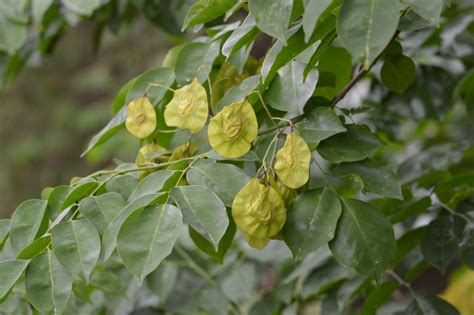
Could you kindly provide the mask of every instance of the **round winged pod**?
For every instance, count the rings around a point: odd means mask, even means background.
[[[256,116],[252,106],[246,99],[242,101],[234,103],[226,107],[214,117],[210,121],[208,129],[208,135],[210,143],[213,149],[221,156],[229,158],[237,158],[245,154],[250,150],[251,144],[258,134],[258,125]]]
[[[311,159],[311,154],[307,144],[299,135],[292,131],[287,137],[284,146],[276,153],[276,162],[274,168],[275,171],[282,183],[288,187],[295,189],[300,187],[306,183],[309,178],[309,167]]]
[[[147,137],[155,130],[157,122],[156,121],[156,114],[154,109],[151,103],[147,97],[143,97],[132,100],[128,105],[127,110],[127,116],[125,125],[127,129],[130,133],[138,138],[142,139]]]
[[[206,123],[208,115],[208,104],[206,91],[196,78],[190,83],[175,91],[173,98],[167,105],[164,112],[164,118],[167,125],[169,126],[188,129],[194,133],[198,132]]]
[[[288,206],[295,200],[297,196],[297,192],[295,190],[284,185],[278,177],[275,181],[275,178],[271,176],[268,176],[268,179],[272,187],[277,191],[284,202],[286,206]]]
[[[178,146],[172,153],[169,159],[170,162],[179,160],[183,158],[187,158],[192,156],[197,150],[197,146],[192,143],[188,142],[188,143]]]
[[[270,239],[266,238],[262,239],[253,237],[246,234],[244,234],[244,238],[248,245],[251,247],[259,249],[262,249],[269,243]]]
[[[160,152],[167,152],[164,148],[159,145],[155,143],[150,143],[152,144],[143,145],[145,146],[141,147],[137,154],[135,164],[139,166],[142,165],[155,162],[157,160],[153,157],[153,153]]]
[[[283,226],[286,220],[286,209],[283,201],[276,190],[270,185],[260,183],[259,179],[254,178],[240,190],[234,199],[232,206],[232,215],[236,224],[243,233],[255,238],[262,239],[267,239],[277,234]]]

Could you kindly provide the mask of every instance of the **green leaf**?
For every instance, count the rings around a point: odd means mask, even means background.
[[[29,264],[25,276],[25,284],[27,296],[29,301],[36,309],[42,313],[61,313],[66,309],[69,298],[71,294],[72,286],[72,277],[61,265],[52,251],[49,250],[34,258]]]
[[[47,199],[48,201],[47,213],[51,220],[53,220],[58,216],[62,209],[62,203],[63,205],[65,199],[69,193],[71,188],[69,185],[62,185],[55,187],[50,193]]]
[[[97,196],[92,196],[84,199],[80,202],[79,207],[80,213],[85,216],[88,220],[94,224],[98,232],[99,232],[102,236],[108,226],[111,222],[117,215],[127,204],[120,194],[114,192],[110,192]]]
[[[407,315],[460,315],[459,311],[453,306],[444,300],[436,296],[425,296],[417,295],[416,297],[403,313]]]
[[[131,195],[136,188],[140,181],[137,177],[130,175],[121,175],[107,182],[106,187],[107,191],[117,193],[121,195],[124,200],[128,200]]]
[[[127,104],[126,100],[127,96],[128,93],[140,76],[140,74],[127,82],[119,91],[112,104],[112,109],[113,113],[117,113],[123,106]]]
[[[201,186],[191,185],[193,186],[180,186],[171,190],[171,196],[178,208],[182,211],[184,222],[188,224],[212,243],[213,247],[217,252],[219,243],[227,228],[229,221],[225,206],[221,200],[210,190]]]
[[[225,256],[233,241],[236,231],[236,226],[233,220],[229,219],[229,224],[225,233],[222,237],[219,243],[218,249],[216,251],[211,243],[205,238],[195,230],[191,227],[189,227],[189,234],[195,245],[202,251],[212,257],[218,262],[222,264]],[[231,218],[230,213],[228,213],[229,218]]]
[[[111,222],[105,231],[103,235],[102,242],[102,250],[101,254],[103,255],[104,261],[108,260],[116,246],[117,235],[123,223],[131,213],[137,210],[147,206],[164,194],[149,194],[140,197],[131,202],[119,212],[115,218]]]
[[[272,82],[266,95],[267,103],[272,107],[279,110],[293,113],[302,114],[304,107],[311,96],[312,96],[318,80],[318,71],[316,68],[309,72],[308,76],[304,79],[305,64],[295,60],[293,60],[278,70],[278,75]]]
[[[248,5],[250,14],[255,18],[258,28],[265,33],[280,40],[286,44],[286,33],[288,29],[290,21],[293,4],[293,0],[275,0],[271,1],[249,0]]]
[[[395,240],[392,226],[386,218],[375,208],[369,204],[358,200],[350,199],[341,199],[343,208],[342,215],[339,221],[335,238],[328,244],[336,260],[344,266],[354,269],[360,273],[379,280],[389,265],[395,252]]]
[[[337,2],[335,1],[331,2],[330,0],[308,0],[304,2],[303,27],[305,35],[305,41],[308,41],[312,35],[315,29],[317,23],[321,15],[326,12],[332,9],[333,5],[330,4]]]
[[[87,179],[81,182],[80,182],[69,191],[62,204],[61,209],[62,210],[90,195],[97,187],[99,183],[92,179]]]
[[[143,97],[146,94],[153,106],[155,106],[163,99],[168,90],[164,87],[169,87],[175,82],[175,76],[174,72],[172,68],[156,68],[147,71],[142,74],[134,81],[133,85],[128,92],[126,98],[124,105],[126,105],[131,101],[137,98]],[[162,87],[150,86],[150,83],[155,83],[164,86]]]
[[[400,222],[408,218],[409,217],[417,215],[425,211],[429,207],[431,206],[431,199],[428,197],[424,197],[420,199],[405,205],[401,207],[389,217],[392,224]]]
[[[44,251],[51,242],[51,237],[50,235],[46,235],[37,239],[30,244],[26,247],[18,254],[16,258],[18,259],[29,260],[33,258],[42,252]]]
[[[10,219],[0,219],[0,251],[1,251],[9,233],[10,225]]]
[[[470,268],[474,270],[474,223],[470,223],[466,225],[464,229],[462,242],[459,244],[460,248],[460,252],[463,263]]]
[[[177,239],[181,235],[182,219],[181,212],[176,207],[167,204],[147,207],[133,212],[125,221],[120,229],[117,238],[117,247],[119,255],[127,268],[138,280],[140,285],[146,276],[158,267],[162,260],[170,254]]]
[[[334,135],[340,133],[345,132],[347,129],[344,127],[339,118],[334,111],[334,110],[328,107],[317,107],[307,115],[306,120],[304,125],[305,127],[301,134],[304,139],[309,143],[317,143]]]
[[[317,66],[320,74],[320,78],[315,91],[314,96],[320,96],[330,100],[336,97],[337,93],[342,90],[351,79],[353,70],[352,67],[352,58],[346,49],[340,47],[336,47],[332,45],[328,45],[322,52]],[[322,46],[322,42],[318,49]]]
[[[390,90],[394,92],[401,93],[405,91],[415,80],[416,76],[416,72],[415,65],[411,58],[401,55],[397,56],[391,57],[385,60],[381,70],[381,79],[383,84]]]
[[[395,266],[407,255],[420,244],[424,231],[425,227],[420,227],[422,228],[417,228],[412,230],[408,230],[404,235],[397,239],[396,251],[391,264]]]
[[[37,238],[43,234],[47,229],[48,220],[46,214],[45,216],[46,210],[47,202],[44,200],[31,199],[33,200],[28,200],[19,205],[13,214],[11,218],[9,234],[12,247],[16,253],[18,253]]]
[[[360,161],[368,157],[378,148],[384,144],[375,136],[371,132],[367,126],[363,125],[346,125],[347,131],[343,133],[337,134],[321,141],[317,149],[320,155],[327,160],[334,163]]]
[[[310,299],[323,294],[327,292],[339,284],[344,280],[354,275],[349,269],[343,267],[333,261],[320,268],[313,272],[310,276],[305,279],[304,285],[302,289],[302,295],[304,299]]]
[[[28,265],[29,261],[23,260],[13,259],[8,260],[0,261],[0,300],[7,296],[7,295],[21,276]]]
[[[474,70],[471,70],[466,74],[456,88],[454,95],[455,98],[459,98],[463,99],[468,111],[472,115],[474,115]]]
[[[444,272],[458,252],[458,246],[456,236],[454,233],[453,222],[452,218],[449,216],[441,216],[432,221],[427,227],[424,234],[421,244],[421,250],[426,261],[441,271]]]
[[[13,21],[7,16],[2,12],[0,10],[0,51],[4,51],[10,55],[14,55],[22,46],[27,38],[28,34],[28,29],[27,25]]]
[[[388,44],[395,33],[398,25],[400,5],[398,0],[368,0],[366,1],[344,1],[339,14],[337,24],[337,32],[345,48],[351,53],[354,58],[361,60],[366,70],[369,66]]]
[[[90,277],[90,284],[89,282],[90,287],[100,290],[109,295],[112,295],[125,297],[125,290],[121,280],[117,275],[117,274],[107,269],[102,265],[98,264],[94,269]]]
[[[256,75],[246,78],[240,85],[232,87],[226,93],[219,101],[217,105],[218,110],[221,110],[225,106],[229,105],[235,102],[238,102],[245,98],[249,93],[257,88],[259,84],[259,77]]]
[[[34,0],[32,1],[31,2],[31,8],[33,20],[35,24],[40,25],[43,19],[43,16],[50,6],[53,4],[54,0]]]
[[[160,304],[164,302],[172,292],[178,278],[178,273],[179,269],[176,265],[172,264],[162,264],[146,278],[146,282],[148,287],[154,294],[158,296]]]
[[[245,19],[232,33],[227,39],[224,43],[222,47],[222,54],[228,58],[232,55],[239,51],[242,47],[249,46],[252,41],[258,36],[259,32],[255,19],[252,15],[248,15]]]
[[[80,15],[90,16],[100,5],[101,7],[101,1],[99,0],[64,0],[62,1],[66,8]]]
[[[375,315],[380,307],[387,301],[392,297],[392,295],[399,286],[398,282],[392,280],[388,280],[383,282],[373,289],[367,297],[361,309],[360,314],[363,315]]]
[[[238,2],[235,0],[199,0],[191,6],[188,11],[184,20],[183,26],[183,30],[190,27],[201,24],[209,22],[223,15]]]
[[[219,42],[208,43],[198,42],[192,42],[182,48],[178,55],[175,69],[176,79],[181,86],[190,83],[196,76],[202,84],[207,80],[213,64],[220,51]]]
[[[227,298],[233,302],[238,303],[243,301],[252,296],[253,292],[256,287],[258,278],[255,266],[251,263],[247,262],[243,262],[240,266],[236,266],[231,272],[222,282],[221,287],[222,291]]]
[[[239,168],[231,164],[217,163],[195,163],[187,173],[187,181],[192,185],[197,185],[205,187],[215,193],[226,206],[231,206],[234,198],[241,188],[247,184],[250,180],[249,176]]]
[[[261,71],[262,77],[262,82],[265,87],[267,87],[275,76],[280,68],[296,57],[300,53],[320,40],[334,30],[335,26],[335,19],[333,15],[330,15],[320,22],[317,26],[315,31],[309,41],[305,42],[303,30],[296,26],[289,29],[287,34],[288,40],[286,46],[282,41],[278,40],[267,53],[264,60]]]
[[[106,141],[114,135],[120,128],[124,126],[126,120],[127,114],[127,106],[123,106],[116,114],[107,124],[104,128],[103,128],[96,134],[92,137],[85,151],[81,155],[82,158],[93,149]]]
[[[142,180],[137,186],[129,198],[127,202],[132,202],[146,195],[159,192],[165,185],[168,180],[172,177],[175,172],[170,170],[160,170],[162,171],[157,171],[149,175]]]
[[[393,171],[389,165],[384,162],[370,159],[367,159],[359,162],[343,163],[331,171],[336,176],[343,176],[356,175],[363,183],[363,189],[364,193],[374,193],[385,197],[403,199],[400,182],[397,174]]]
[[[441,13],[443,9],[443,0],[407,0],[403,3],[410,5],[414,12],[415,12],[419,15],[424,19],[428,21],[432,24],[438,23]]]
[[[75,275],[82,276],[89,283],[89,277],[94,267],[98,260],[100,252],[100,238],[98,233],[93,224],[86,219],[81,219],[57,224],[52,230],[52,247],[57,258],[65,268],[66,270]]]
[[[295,259],[301,259],[311,252],[317,249],[330,241],[334,236],[341,211],[341,205],[335,193],[327,187],[322,190],[317,190],[307,191],[299,195],[290,208],[287,213],[287,220],[282,231],[284,240],[291,250]]]

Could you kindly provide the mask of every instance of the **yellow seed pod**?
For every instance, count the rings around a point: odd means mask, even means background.
[[[267,239],[277,234],[283,226],[286,220],[286,209],[283,201],[276,190],[269,185],[260,183],[259,179],[254,178],[240,190],[234,199],[232,206],[232,215],[236,224],[243,233],[255,238],[263,239]]]
[[[288,206],[295,200],[297,196],[297,192],[293,189],[289,188],[283,184],[279,178],[276,179],[271,176],[268,176],[268,179],[273,188],[277,191],[282,199],[285,203],[286,206]]]
[[[221,156],[229,158],[238,158],[248,152],[251,146],[252,141],[256,138],[258,131],[258,125],[255,113],[252,106],[246,99],[242,101],[234,103],[226,107],[214,117],[210,121],[208,129],[208,135],[210,143],[213,149]]]
[[[137,154],[135,164],[139,166],[142,165],[149,163],[153,163],[157,160],[156,159],[152,157],[150,157],[151,154],[155,152],[167,152],[164,148],[159,145],[155,143],[151,143],[153,144],[148,144],[141,147]]]
[[[290,188],[296,189],[305,184],[309,178],[309,167],[311,159],[311,154],[307,144],[297,133],[293,132],[288,135],[284,145],[276,154],[276,161],[274,169],[283,184]]]
[[[154,109],[151,103],[147,97],[143,97],[132,100],[128,105],[126,122],[125,124],[128,131],[133,135],[138,138],[142,139],[147,137],[155,130],[157,122],[156,121],[156,114]]]
[[[197,150],[197,147],[192,143],[187,143],[182,145],[176,148],[172,153],[169,159],[170,162],[179,160],[183,158],[191,157]]]
[[[259,249],[262,249],[269,243],[270,239],[266,238],[262,239],[253,237],[244,233],[244,238],[245,240],[248,244],[251,247]]]
[[[167,105],[164,112],[164,118],[167,125],[169,126],[188,129],[194,133],[198,132],[206,123],[208,115],[208,104],[206,91],[196,78],[190,83],[175,91],[173,98]]]

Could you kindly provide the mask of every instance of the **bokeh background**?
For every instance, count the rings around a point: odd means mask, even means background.
[[[132,23],[123,26],[117,35],[105,30],[99,49],[95,49],[93,42],[95,26],[91,21],[84,21],[75,27],[68,28],[57,44],[52,54],[32,61],[7,88],[0,90],[0,188],[0,218],[7,218],[23,200],[40,197],[43,188],[69,182],[72,177],[86,175],[111,163],[112,157],[124,160],[132,160],[139,145],[138,141],[128,136],[123,132],[83,158],[79,156],[85,148],[91,136],[101,129],[112,117],[111,104],[118,91],[128,80],[150,68],[159,66],[168,49],[178,43],[181,39],[165,34],[143,17],[139,17]]]

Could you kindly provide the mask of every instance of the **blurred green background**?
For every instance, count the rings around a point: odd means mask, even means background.
[[[138,18],[135,22],[123,27],[117,36],[106,30],[103,36],[100,48],[94,53],[93,41],[94,25],[87,21],[67,30],[52,54],[41,59],[34,57],[10,86],[0,91],[0,146],[2,158],[0,162],[0,218],[7,218],[22,201],[33,198],[39,198],[43,188],[69,182],[72,177],[86,175],[111,163],[112,157],[124,160],[133,159],[139,142],[123,133],[83,158],[79,158],[91,136],[101,129],[112,116],[111,107],[112,101],[119,90],[129,79],[150,68],[159,66],[168,49],[176,43],[176,39],[169,36],[143,18]]]

